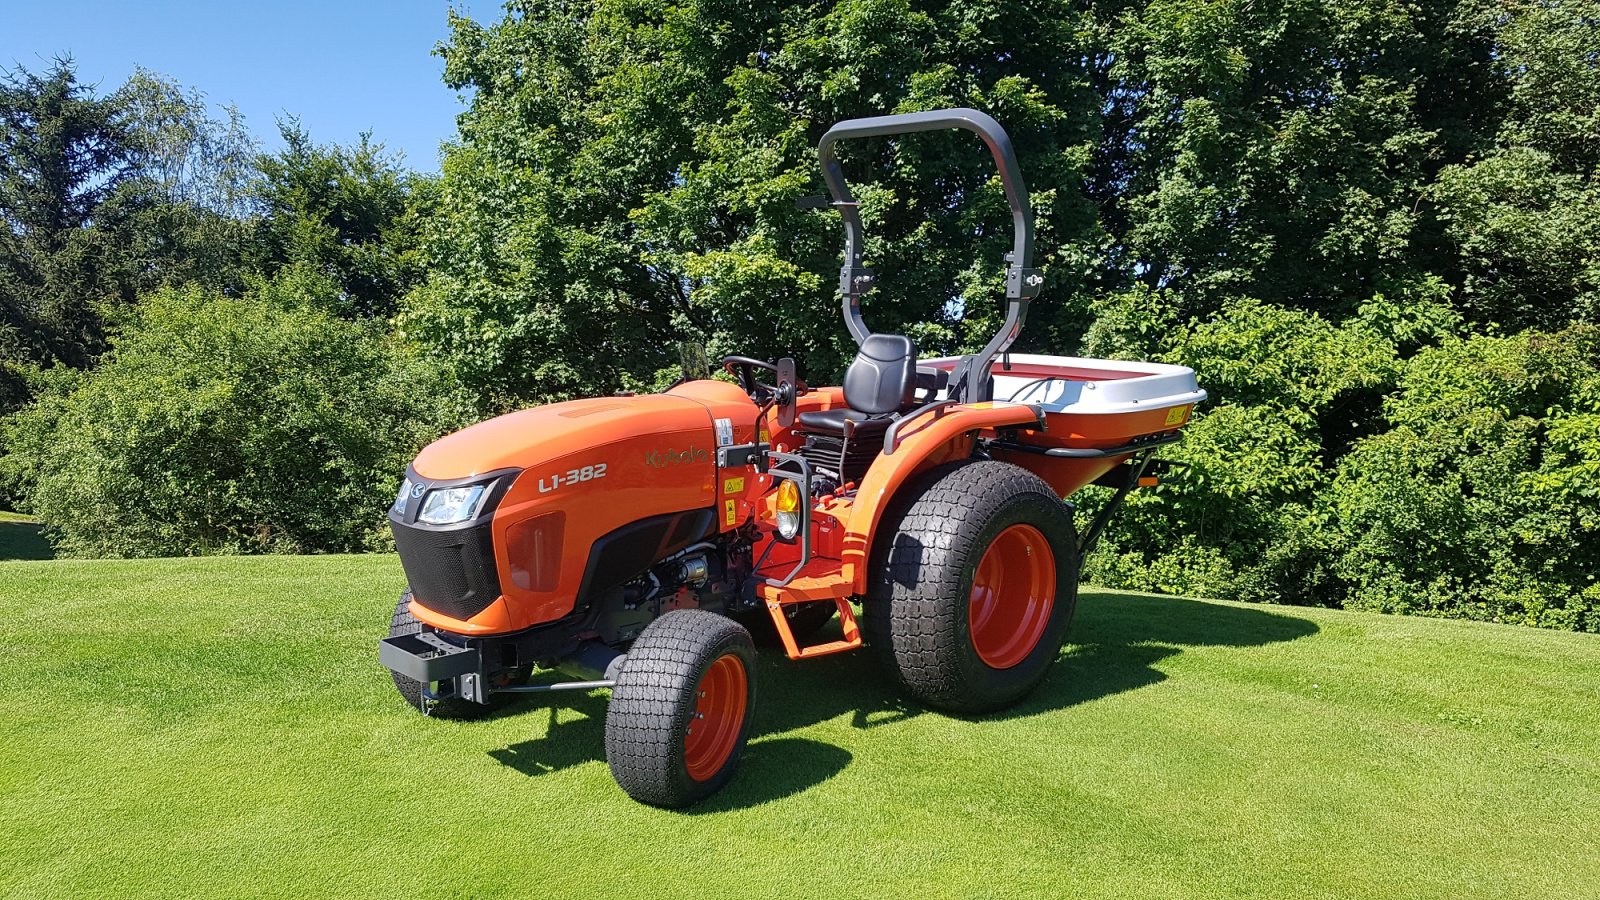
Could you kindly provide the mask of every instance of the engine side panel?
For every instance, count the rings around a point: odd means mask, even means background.
[[[496,514],[494,527],[496,556],[507,611],[515,628],[553,621],[571,612],[579,595],[592,546],[600,538],[640,519],[712,507],[715,499],[714,435],[704,409],[695,407],[699,427],[631,435],[530,466],[514,484]]]

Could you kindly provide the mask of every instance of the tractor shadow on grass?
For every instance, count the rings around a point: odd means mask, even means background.
[[[1250,647],[1290,641],[1316,634],[1319,629],[1314,622],[1278,611],[1286,607],[1244,607],[1166,596],[1110,593],[1087,590],[1081,593],[1068,643],[1048,677],[1035,692],[1013,708],[973,719],[1001,719],[1021,717],[1065,708],[1159,683],[1167,678],[1155,665],[1192,647]]]
[[[1029,716],[1070,707],[1158,683],[1168,677],[1154,666],[1192,646],[1250,647],[1295,640],[1318,632],[1315,623],[1279,612],[1170,597],[1083,592],[1067,647],[1043,684],[1017,707],[972,719],[992,720]],[[748,745],[738,775],[723,791],[685,813],[698,814],[752,806],[798,794],[839,774],[853,759],[846,749],[809,738],[781,735],[845,716],[853,729],[884,728],[931,712],[903,696],[866,651],[791,663],[778,650],[762,650],[757,671],[757,693]],[[604,759],[604,695],[522,698],[496,714],[532,714],[543,705],[548,724],[542,736],[489,752],[495,760],[532,777]]]

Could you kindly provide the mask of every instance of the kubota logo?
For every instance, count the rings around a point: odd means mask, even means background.
[[[651,467],[660,469],[671,465],[688,464],[694,462],[704,462],[707,458],[707,452],[703,449],[691,446],[681,451],[670,447],[664,450],[652,450],[647,452],[645,462]]]

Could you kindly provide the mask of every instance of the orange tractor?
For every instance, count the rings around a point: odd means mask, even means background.
[[[594,398],[541,406],[486,421],[432,443],[417,456],[388,515],[408,583],[379,652],[404,699],[426,714],[468,715],[501,694],[610,688],[604,751],[617,781],[636,800],[669,808],[690,804],[720,789],[737,769],[756,697],[754,640],[769,639],[795,661],[869,646],[905,691],[930,707],[973,714],[1012,705],[1040,683],[1059,654],[1075,605],[1080,563],[1128,491],[1157,477],[1154,449],[1174,441],[1203,393],[1186,367],[1007,353],[1043,280],[1031,267],[1032,216],[1009,138],[994,119],[971,109],[842,121],[823,136],[818,151],[830,196],[800,202],[839,210],[846,230],[840,283],[845,321],[860,348],[839,387],[807,387],[791,360],[724,359],[737,382],[689,379],[661,394]],[[862,223],[833,151],[837,140],[949,128],[973,130],[993,152],[1016,231],[1006,275],[1007,315],[999,332],[975,355],[922,360],[907,337],[869,332],[858,303],[875,278],[862,264]],[[1091,482],[1116,489],[1112,500],[1080,533],[1066,497]],[[531,680],[535,670],[555,670],[573,681]],[[816,636],[837,615],[837,634],[817,643]]]

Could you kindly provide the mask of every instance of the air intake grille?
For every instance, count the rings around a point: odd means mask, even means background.
[[[491,522],[487,521],[467,528],[446,530],[416,528],[390,520],[396,544],[414,599],[424,607],[450,617],[464,620],[480,613],[501,595],[493,550]]]

